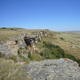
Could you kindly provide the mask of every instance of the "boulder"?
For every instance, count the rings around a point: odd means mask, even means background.
[[[32,78],[32,80],[80,80],[80,68],[77,63],[69,59],[58,59],[54,60],[45,60],[38,62],[32,62],[28,65],[26,66],[25,64],[24,68],[26,72],[27,71]]]
[[[19,45],[15,45],[17,44],[13,41],[6,41],[6,43],[4,43],[0,44],[0,57],[2,57],[9,58],[13,56],[17,56],[18,46]]]

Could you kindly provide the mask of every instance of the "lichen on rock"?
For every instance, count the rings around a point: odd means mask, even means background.
[[[24,66],[25,70],[27,70],[27,71],[32,78],[34,80],[80,80],[80,68],[77,63],[69,59],[64,60],[66,59],[57,59],[55,60],[46,60],[38,62],[31,62],[28,66]]]

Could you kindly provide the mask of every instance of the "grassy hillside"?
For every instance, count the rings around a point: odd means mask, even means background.
[[[54,40],[53,38],[53,43],[58,45],[64,49],[66,53],[68,53],[74,55],[76,57],[80,58],[80,32],[62,32],[55,35],[57,36],[53,36],[56,38]]]
[[[65,53],[71,54],[72,55],[78,58],[80,58],[80,35],[79,37],[80,33],[80,32],[58,32],[50,31],[45,29],[44,31],[47,31],[48,33],[48,37],[44,38],[42,42],[44,41],[51,42],[51,43],[59,46],[63,49],[64,49]],[[28,29],[14,28],[0,28],[0,40],[3,40],[1,41],[9,39],[15,36],[19,35],[23,33],[26,33],[31,34],[32,32],[36,32],[41,31],[43,30],[34,29],[35,30]],[[39,42],[41,43],[39,43],[36,45],[40,47],[39,48],[43,46],[40,46],[44,43]]]
[[[11,38],[19,35],[25,33],[32,34],[30,33],[37,31],[35,32],[44,31],[46,30],[38,29],[34,29],[30,30],[32,29],[28,29],[16,28],[6,28],[2,27],[4,28],[0,28],[0,40],[7,40]]]
[[[19,50],[25,54],[23,55],[21,55],[18,51],[19,55],[17,56],[18,57],[14,56],[9,59],[5,59],[0,57],[0,80],[23,80],[21,79],[26,80],[31,80],[31,79],[27,73],[23,68],[24,64],[26,64],[30,62],[31,61],[38,61],[46,59],[52,59],[67,58],[71,59],[79,63],[80,65],[80,35],[79,37],[80,33],[80,32],[57,32],[46,30],[36,30],[38,29],[32,30],[25,29],[15,28],[3,28],[1,29],[0,30],[0,41],[5,41],[10,39],[16,36],[17,38],[19,34],[25,33],[32,34],[32,32],[47,31],[48,35],[47,37],[43,37],[43,39],[39,42],[36,44],[35,45],[36,50],[34,52],[33,48],[28,47],[27,49],[21,49]],[[28,54],[28,59],[26,59],[26,55]],[[18,61],[20,62],[17,62],[17,57],[19,59]]]

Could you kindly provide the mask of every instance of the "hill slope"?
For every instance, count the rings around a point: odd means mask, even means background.
[[[0,80],[34,80],[32,79],[37,80],[61,80],[70,80],[68,79],[75,80],[80,80],[80,66],[79,68],[80,62],[80,40],[79,31],[78,33],[68,32],[57,32],[46,30],[30,30],[15,28],[2,28],[4,29],[0,29]]]

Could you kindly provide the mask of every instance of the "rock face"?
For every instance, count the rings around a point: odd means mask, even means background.
[[[38,62],[31,62],[28,66],[24,66],[24,68],[27,72],[28,71],[29,74],[32,78],[32,80],[80,80],[80,68],[77,63],[69,59],[60,59],[56,60],[46,60]]]
[[[26,34],[24,33],[24,34],[20,34],[20,35],[16,36],[9,40],[4,42],[3,41],[0,41],[0,57],[4,57],[4,58],[10,58],[14,56],[18,56],[18,52],[19,52],[19,54],[23,54],[25,52],[25,54],[28,52],[26,51],[26,47],[30,46],[30,47],[33,47],[34,48],[34,44],[36,44],[38,42],[41,41],[42,38],[41,37],[46,37],[47,34],[47,32],[44,31],[36,32],[35,34],[31,34],[31,35],[30,34]],[[21,50],[20,49],[21,49]],[[20,50],[20,51],[19,50]]]
[[[13,56],[17,56],[18,45],[15,45],[17,44],[13,41],[6,41],[6,43],[4,43],[0,44],[0,57],[3,57],[8,58]]]

